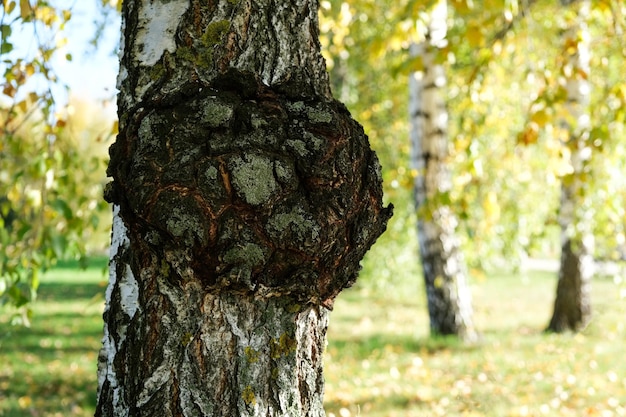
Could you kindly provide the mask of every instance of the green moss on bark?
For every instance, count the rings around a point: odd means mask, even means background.
[[[261,353],[249,346],[247,346],[244,350],[245,358],[246,356],[246,361],[251,364],[253,363],[257,363],[260,358],[260,354]]]
[[[205,32],[201,38],[202,44],[205,48],[211,48],[220,42],[225,34],[226,34],[230,27],[230,22],[227,20],[220,20],[211,23],[207,26]]]
[[[277,339],[272,338],[270,341],[270,357],[273,359],[278,359],[282,357],[287,356],[295,352],[297,347],[297,340],[285,333],[284,333]]]
[[[244,402],[247,406],[255,405],[256,403],[256,397],[254,392],[251,386],[249,384],[248,387],[247,385],[242,393],[242,398]]]

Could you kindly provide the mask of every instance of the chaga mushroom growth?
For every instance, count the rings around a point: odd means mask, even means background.
[[[168,102],[143,103],[121,133],[111,151],[114,182],[108,199],[120,205],[126,216],[136,219],[134,232],[166,261],[181,281],[200,280],[208,292],[243,291],[265,296],[289,295],[299,301],[330,305],[339,291],[355,282],[361,258],[385,229],[392,209],[382,207],[382,182],[379,163],[360,125],[352,119],[345,107],[337,101],[317,98],[307,93],[307,89],[293,82],[270,88],[257,81],[253,75],[232,70],[214,81],[210,87],[198,85],[187,86],[185,96]],[[125,200],[118,196],[132,196]]]

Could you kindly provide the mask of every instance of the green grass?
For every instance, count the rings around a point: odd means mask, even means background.
[[[624,289],[606,278],[594,281],[594,320],[582,334],[548,335],[541,333],[550,316],[555,286],[555,274],[535,273],[523,276],[497,274],[474,281],[473,288],[476,324],[482,334],[481,342],[468,347],[452,339],[432,339],[428,337],[428,325],[424,297],[419,282],[392,282],[383,289],[362,285],[346,291],[337,300],[331,319],[325,365],[327,413],[329,417],[366,416],[376,417],[451,416],[626,416],[626,329],[624,324],[626,301],[619,292]],[[8,326],[8,313],[0,311],[0,416],[93,416],[95,405],[97,353],[100,347],[102,321],[101,316],[105,278],[100,264],[82,272],[72,264],[64,264],[49,272],[42,281],[38,300],[34,306],[35,315],[31,329]]]
[[[468,347],[453,339],[433,339],[428,337],[428,321],[424,298],[418,283],[412,288],[403,282],[398,290],[374,293],[358,287],[345,293],[337,302],[331,321],[326,362],[326,407],[328,416],[412,417],[421,416],[626,416],[626,330],[624,324],[626,301],[620,294],[621,288],[609,279],[596,279],[593,292],[594,318],[590,326],[580,334],[555,335],[542,333],[550,318],[556,282],[554,273],[535,273],[522,276],[500,274],[483,278],[472,287],[476,324],[482,334],[481,342]]]
[[[10,312],[0,310],[0,416],[14,417],[27,416],[93,416],[95,410],[96,392],[96,370],[97,356],[101,341],[103,297],[106,278],[102,269],[107,261],[102,259],[87,270],[78,270],[75,263],[65,263],[48,272],[42,280],[37,301],[33,305],[34,315],[31,328],[12,326],[8,324]]]

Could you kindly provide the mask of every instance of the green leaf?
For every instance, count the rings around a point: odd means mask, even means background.
[[[13,49],[13,45],[10,43],[5,41],[3,42],[2,43],[0,49],[0,54],[5,54],[11,52]]]
[[[10,36],[12,32],[12,30],[10,25],[3,24],[1,25],[0,26],[0,33],[3,39],[4,39]]]
[[[31,272],[30,286],[32,290],[32,296],[34,297],[38,288],[40,283],[39,274],[39,270],[34,268]]]
[[[98,215],[94,214],[90,216],[90,223],[93,228],[93,229],[97,229],[99,225],[100,221],[100,219]]]
[[[63,257],[63,255],[68,244],[67,238],[62,234],[59,233],[52,236],[52,247],[54,251],[57,258],[59,258]]]
[[[17,283],[9,287],[8,293],[9,297],[13,300],[13,304],[18,308],[21,307],[29,302],[28,292],[24,291],[24,286]]]
[[[58,198],[54,200],[53,200],[51,204],[51,206],[65,218],[70,221],[73,217],[73,213],[71,208],[65,200]]]

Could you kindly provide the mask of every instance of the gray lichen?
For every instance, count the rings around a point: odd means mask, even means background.
[[[308,132],[304,132],[304,137],[306,141],[312,149],[316,151],[320,151],[325,144],[325,140],[322,138]]]
[[[278,181],[284,184],[290,183],[294,179],[294,175],[293,168],[280,161],[274,161],[274,170],[276,177]]]
[[[317,107],[309,107],[306,112],[307,116],[311,122],[316,123],[331,123],[333,116],[329,111],[321,109]]]
[[[299,139],[292,139],[286,141],[286,145],[294,151],[295,151],[297,155],[301,157],[305,157],[309,155],[309,152],[306,146],[306,143]]]
[[[166,227],[169,232],[175,237],[181,237],[187,232],[193,229],[197,222],[197,219],[195,219],[191,216],[187,215],[181,208],[177,207],[172,210],[171,217],[167,219],[166,223]]]
[[[258,205],[267,201],[278,188],[278,185],[274,177],[273,162],[267,157],[254,154],[247,154],[242,157],[236,156],[229,161],[229,168],[232,176],[231,180],[240,197],[245,200],[248,204],[254,205]]]
[[[232,107],[224,103],[217,101],[211,100],[207,100],[206,104],[203,110],[202,121],[206,123],[209,127],[214,128],[222,126],[226,124],[232,117],[234,112]]]
[[[209,166],[206,170],[205,172],[205,176],[207,180],[212,181],[217,181],[217,178],[218,172],[217,168],[213,166]]]
[[[292,111],[299,112],[305,109],[305,105],[303,101],[295,101],[297,102],[292,102],[287,104],[287,108]]]
[[[278,239],[284,238],[287,234],[293,234],[298,240],[306,245],[319,241],[321,230],[319,225],[300,207],[292,207],[291,211],[276,214],[269,219],[267,226],[268,232],[273,236]]]
[[[223,263],[234,265],[230,271],[230,279],[245,284],[248,288],[253,289],[255,285],[251,279],[253,269],[264,265],[267,260],[267,254],[259,245],[252,243],[246,243],[242,245],[236,245],[225,252],[223,259]]]
[[[253,243],[246,243],[246,244],[229,249],[224,255],[223,261],[230,264],[241,264],[250,267],[261,265],[266,261],[266,254],[260,246]]]
[[[184,199],[179,202],[180,205],[176,207],[168,207],[165,201],[160,209],[159,217],[164,220],[166,230],[175,238],[182,239],[191,245],[195,241],[205,243],[207,238],[205,226],[201,225],[201,219],[195,209],[186,205],[190,203],[190,199]]]
[[[288,139],[285,143],[286,147],[290,149],[295,152],[298,156],[303,157],[307,157],[318,152],[325,144],[325,140],[308,132],[303,132],[302,137]]]

